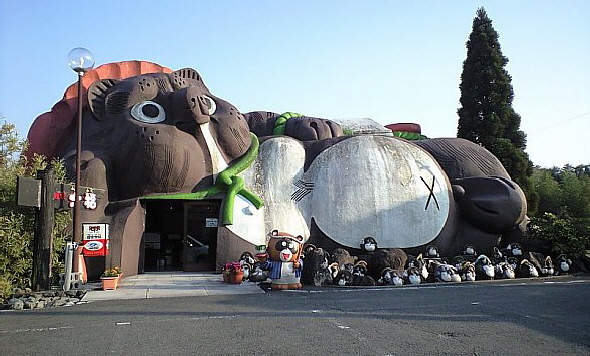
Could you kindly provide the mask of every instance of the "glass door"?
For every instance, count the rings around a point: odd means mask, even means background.
[[[184,210],[185,232],[183,238],[183,271],[214,271],[216,267],[217,237],[217,225],[221,204],[221,200],[203,200],[201,201],[185,201]]]
[[[145,230],[143,238],[143,272],[166,271],[177,271],[182,270],[183,237],[183,206],[182,201],[174,200],[145,200],[146,216]]]

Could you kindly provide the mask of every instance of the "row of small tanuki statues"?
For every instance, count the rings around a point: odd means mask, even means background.
[[[425,252],[417,256],[407,255],[402,249],[377,249],[375,239],[369,238],[361,242],[362,256],[351,256],[347,249],[337,248],[330,254],[325,250],[312,245],[306,245],[303,254],[303,269],[300,282],[305,285],[322,286],[328,285],[349,286],[364,286],[417,284],[433,282],[456,282],[482,280],[526,278],[566,274],[570,272],[572,261],[564,255],[560,255],[553,261],[551,257],[535,252],[525,252],[520,244],[513,243],[502,249],[495,247],[491,258],[483,254],[478,255],[473,245],[467,245],[462,254],[451,258],[441,258],[435,246],[428,246]],[[262,282],[267,280],[267,272],[260,269],[257,261],[250,252],[244,252],[239,260],[244,271],[243,281]]]

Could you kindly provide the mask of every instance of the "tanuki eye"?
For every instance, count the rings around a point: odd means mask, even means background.
[[[275,246],[276,250],[280,251],[287,248],[288,246],[287,242],[283,240],[279,241],[275,244]]]
[[[147,123],[158,123],[164,121],[166,118],[165,110],[161,105],[155,102],[151,101],[144,101],[134,105],[131,110],[131,114],[133,118],[139,121]]]

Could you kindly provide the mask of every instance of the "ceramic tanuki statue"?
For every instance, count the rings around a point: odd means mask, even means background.
[[[271,288],[280,290],[289,289],[300,289],[302,286],[300,279],[303,266],[301,255],[303,240],[303,236],[293,236],[290,234],[274,230],[269,234],[270,238],[267,245],[267,254],[268,258],[262,258],[261,269],[269,271],[269,276],[272,281]]]

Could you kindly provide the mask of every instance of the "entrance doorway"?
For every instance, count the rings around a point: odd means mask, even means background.
[[[217,236],[217,219],[219,215],[221,200],[188,201],[178,200],[145,200],[146,220],[143,242],[143,272],[166,271],[214,271],[216,266]]]
[[[185,228],[184,232],[183,265],[183,271],[214,271],[216,267],[217,239],[217,229],[218,217],[220,212],[221,200],[204,200],[200,201],[184,201]]]

